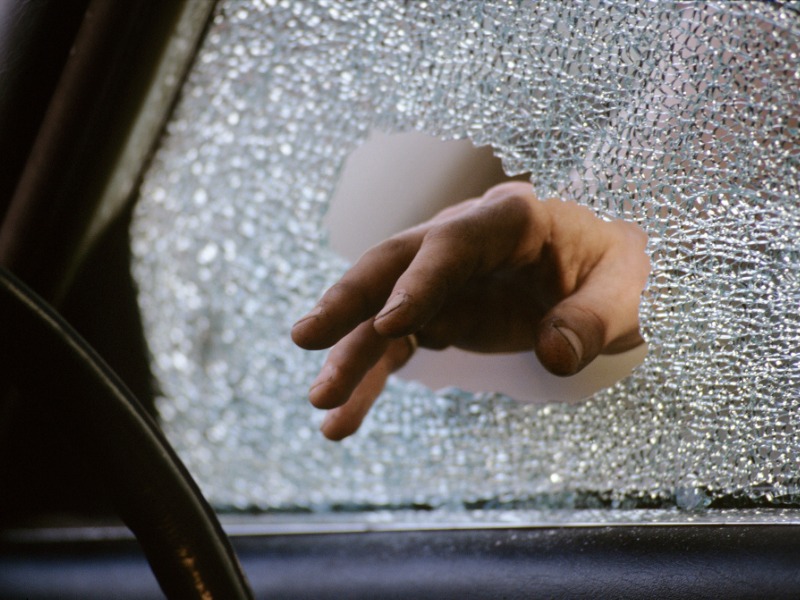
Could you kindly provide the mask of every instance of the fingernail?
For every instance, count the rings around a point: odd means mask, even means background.
[[[294,323],[293,328],[302,323],[310,319],[318,317],[322,312],[322,306],[315,306],[311,311]]]
[[[569,328],[561,326],[554,326],[557,331],[566,339],[576,356],[579,364],[581,362],[583,353],[583,346],[581,341],[577,334]]]
[[[405,303],[409,296],[403,291],[397,293],[389,299],[383,308],[374,319],[376,320],[382,319]]]

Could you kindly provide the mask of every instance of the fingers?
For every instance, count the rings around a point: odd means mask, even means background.
[[[328,290],[313,309],[292,327],[292,339],[300,347],[311,350],[327,348],[339,341],[359,324],[372,317],[383,305],[397,279],[413,259],[425,232],[415,229],[389,239],[367,251],[343,277],[340,281]]]
[[[329,409],[340,406],[346,402],[363,378],[379,361],[384,355],[391,341],[378,335],[368,321],[360,325],[332,348],[317,378],[312,382],[309,392],[309,401],[317,408]]]
[[[428,222],[397,235],[369,250],[345,275],[340,281],[325,293],[314,309],[296,323],[292,330],[293,340],[301,347],[312,350],[330,347],[360,323],[375,316],[375,330],[388,337],[402,337],[419,329],[439,310],[447,298],[455,293],[475,273],[486,272],[498,264],[513,258],[521,239],[526,241],[526,254],[530,254],[531,239],[539,244],[545,235],[528,235],[537,203],[529,184],[514,183],[495,187],[481,199],[465,202],[445,210]]]
[[[413,355],[414,345],[404,339],[390,341],[386,351],[372,368],[367,371],[354,389],[345,403],[328,411],[320,429],[325,437],[334,441],[338,441],[356,432],[362,423],[365,417],[381,393],[390,374],[400,368]]]
[[[389,375],[400,367],[410,358],[414,348],[406,339],[390,340],[378,335],[369,322],[364,322],[332,348],[319,374],[311,386],[308,399],[316,408],[331,409],[321,427],[323,434],[330,439],[339,440],[355,432],[381,392]]]
[[[477,275],[485,274],[503,264],[513,262],[522,239],[532,246],[531,237],[541,246],[543,231],[531,236],[525,235],[534,219],[535,197],[529,191],[523,196],[516,187],[507,186],[506,193],[495,192],[452,216],[432,223],[426,232],[418,252],[404,273],[398,277],[388,301],[374,319],[374,327],[382,335],[389,337],[401,337],[419,331],[438,313],[447,300],[460,294],[466,283]],[[529,186],[518,188],[529,190]]]
[[[333,441],[339,441],[356,432],[381,392],[390,373],[383,364],[378,364],[366,374],[347,402],[339,407],[329,410],[324,419],[320,429],[324,436]]]
[[[418,330],[437,313],[449,294],[461,288],[474,272],[476,267],[475,245],[464,239],[455,238],[445,235],[434,235],[426,238],[417,255],[407,270],[398,280],[386,304],[374,319],[374,328],[382,335],[389,337],[397,337],[407,335]]]

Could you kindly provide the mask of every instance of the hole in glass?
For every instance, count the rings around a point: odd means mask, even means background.
[[[422,133],[387,134],[374,130],[367,140],[350,155],[343,170],[326,219],[332,249],[353,262],[368,248],[395,233],[429,218],[448,205],[481,195],[493,185],[511,179],[504,173],[500,161],[488,146],[477,148],[467,140],[443,141]],[[531,403],[580,400],[619,381],[643,361],[647,351],[644,345],[627,352],[611,356],[601,356],[580,373],[566,379],[549,374],[540,364],[534,353],[482,355],[452,348],[443,351],[419,350],[414,357],[397,375],[405,380],[416,380],[435,390],[451,386],[474,392],[501,392],[520,401]]]

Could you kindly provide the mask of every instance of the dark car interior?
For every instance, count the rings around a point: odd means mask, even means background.
[[[159,428],[154,402],[156,392],[130,270],[129,222],[140,176],[157,137],[141,152],[137,176],[130,179],[124,200],[99,219],[99,207],[136,119],[146,106],[147,93],[182,14],[194,1],[155,2],[151,0],[5,0],[0,7],[0,472],[0,598],[574,598],[796,598],[800,592],[800,520],[770,524],[769,513],[782,507],[726,506],[717,510],[760,509],[761,519],[730,523],[540,525],[408,528],[312,526],[292,531],[259,526],[259,515],[218,516]],[[156,131],[164,124],[180,87],[176,83],[172,97],[161,98]]]

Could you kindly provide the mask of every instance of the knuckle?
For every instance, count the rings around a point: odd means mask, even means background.
[[[637,224],[633,222],[620,219],[612,222],[612,223],[617,229],[622,237],[629,243],[638,248],[644,249],[646,246],[648,241],[648,237],[645,231]]]
[[[410,241],[405,237],[399,234],[386,239],[381,242],[367,252],[381,256],[392,255],[404,255],[408,253],[411,247]]]
[[[345,276],[332,286],[328,290],[320,303],[326,305],[341,303],[350,306],[355,306],[360,312],[369,309],[369,297],[367,291],[360,285]]]
[[[346,278],[343,278],[331,286],[325,294],[327,300],[334,300],[341,297],[345,297],[357,292],[357,286]]]
[[[486,201],[494,202],[512,199],[517,199],[528,200],[534,196],[532,183],[519,181],[509,181],[494,186],[485,193],[482,199]]]
[[[460,217],[454,219],[442,222],[434,225],[426,232],[423,243],[428,244],[444,244],[453,250],[461,251],[465,251],[473,248],[479,234],[476,225],[473,220],[467,217]]]

